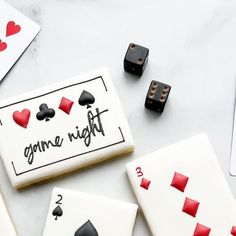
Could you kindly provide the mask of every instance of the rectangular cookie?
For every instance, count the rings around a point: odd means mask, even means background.
[[[216,157],[214,153],[207,137],[205,134],[201,134],[157,151],[132,162],[127,165],[128,176],[135,194],[146,218],[152,233],[155,236],[167,236],[171,235],[192,236],[217,236],[236,235],[236,206],[235,201]]]
[[[52,195],[48,214],[43,236],[53,236],[51,235],[62,236],[68,235],[75,236],[132,236],[133,228],[137,212],[137,205],[123,202],[99,196],[79,192],[60,188],[54,188]]]
[[[0,103],[0,154],[12,184],[15,188],[20,188],[42,180],[50,178],[83,167],[96,163],[115,156],[133,151],[134,147],[134,142],[125,116],[122,107],[107,69],[100,70],[76,77],[42,89],[34,91]]]
[[[0,194],[0,227],[0,235],[3,236],[17,236],[17,234],[14,227],[12,222],[8,213],[8,211],[3,198],[0,191]]]

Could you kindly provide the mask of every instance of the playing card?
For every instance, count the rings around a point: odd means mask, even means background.
[[[232,138],[231,153],[230,171],[230,173],[232,176],[236,176],[236,117],[234,113],[234,122],[233,133]]]
[[[0,0],[0,82],[17,60],[25,50],[34,38],[38,33],[40,29],[38,25],[26,17],[18,11],[2,0]]]
[[[4,202],[4,200],[0,191],[0,223],[1,221],[0,228],[0,235],[3,236],[17,236],[16,232],[9,215],[8,212],[8,211]]]
[[[50,236],[54,235],[61,236],[69,235],[74,236],[122,236],[131,236],[137,212],[137,205],[123,202],[99,196],[78,192],[59,188],[55,188],[53,191],[46,223],[43,236]]]
[[[9,100],[3,101],[0,105],[0,154],[3,160],[4,164],[13,186],[18,188],[61,174],[102,161],[109,158],[133,151],[134,144],[130,130],[118,97],[108,72],[105,68],[85,75],[76,77],[46,88],[31,92]]]
[[[167,236],[171,235],[192,236],[209,236],[207,235],[217,236],[236,235],[236,205],[223,173],[206,135],[202,134],[170,146],[150,154],[127,165],[127,170],[130,181],[135,194],[150,227],[152,234],[156,236]]]

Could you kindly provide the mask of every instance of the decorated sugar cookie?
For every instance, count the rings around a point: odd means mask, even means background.
[[[43,236],[50,236],[52,235],[63,236],[67,235],[76,236],[132,236],[133,228],[137,211],[137,205],[123,202],[95,195],[88,194],[59,188],[54,188],[52,195]]]
[[[121,154],[131,152],[134,148],[134,144],[126,118],[124,114],[119,100],[112,82],[107,70],[105,69],[74,78],[43,89],[39,90],[0,103],[0,154],[13,186],[18,188],[58,175],[83,167],[90,165]]]
[[[206,135],[201,134],[157,151],[132,162],[127,165],[127,170],[130,181],[135,194],[150,227],[153,236],[159,236],[174,235],[189,236],[201,236],[230,235],[236,236],[236,206],[234,198],[226,181],[223,173]]]

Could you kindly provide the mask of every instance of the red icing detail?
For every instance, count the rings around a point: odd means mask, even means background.
[[[211,229],[205,226],[198,223],[197,223],[193,236],[209,236],[210,234]]]
[[[13,114],[13,118],[16,123],[20,126],[24,128],[28,128],[27,127],[29,121],[30,115],[31,114],[30,111],[31,110],[25,109],[23,110],[21,111],[23,112],[15,111]]]
[[[7,45],[4,41],[3,43],[0,39],[0,52],[3,51],[7,48]]]
[[[184,192],[189,179],[188,177],[181,174],[177,172],[175,172],[174,176],[171,183],[171,186],[177,189],[182,192]]]
[[[7,25],[6,36],[7,37],[18,33],[19,31],[20,33],[21,27],[19,25],[15,25],[17,24],[13,21],[9,21]]]
[[[186,197],[182,211],[194,217],[196,216],[198,209],[200,203],[196,201]]]
[[[236,236],[236,226],[233,226],[231,232],[232,235],[235,236]]]
[[[64,97],[62,97],[59,107],[59,109],[60,109],[65,112],[65,113],[70,114],[70,112],[74,102]]]
[[[141,187],[147,190],[148,190],[150,185],[151,181],[144,178],[142,178],[140,186]]]

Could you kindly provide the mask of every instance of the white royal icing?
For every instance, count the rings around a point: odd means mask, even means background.
[[[43,236],[63,236],[67,235],[76,236],[84,235],[97,236],[132,236],[133,228],[137,212],[137,205],[120,201],[110,199],[105,197],[59,188],[55,188],[53,191]]]
[[[231,228],[236,225],[236,205],[232,194],[216,157],[206,135],[203,134],[177,143],[150,154],[132,162],[127,165],[127,171],[132,187],[149,225],[152,233],[155,236],[177,235],[186,236],[193,235],[198,223],[211,229],[210,235],[231,235]],[[171,185],[175,172],[179,173],[189,178],[183,193]],[[200,203],[195,217],[182,211],[186,197],[191,199]],[[143,178],[150,182],[147,190],[140,185]],[[203,232],[195,235],[208,235]]]
[[[104,69],[73,78],[49,87],[28,93],[0,103],[0,154],[3,160],[4,164],[13,186],[18,188],[58,175],[83,167],[90,165],[121,154],[133,151],[134,147],[134,142],[125,116],[108,71]],[[61,103],[62,98],[65,98],[73,103],[71,110],[67,110],[69,106]],[[42,107],[41,112],[39,108],[41,104],[46,104],[48,108]]]

